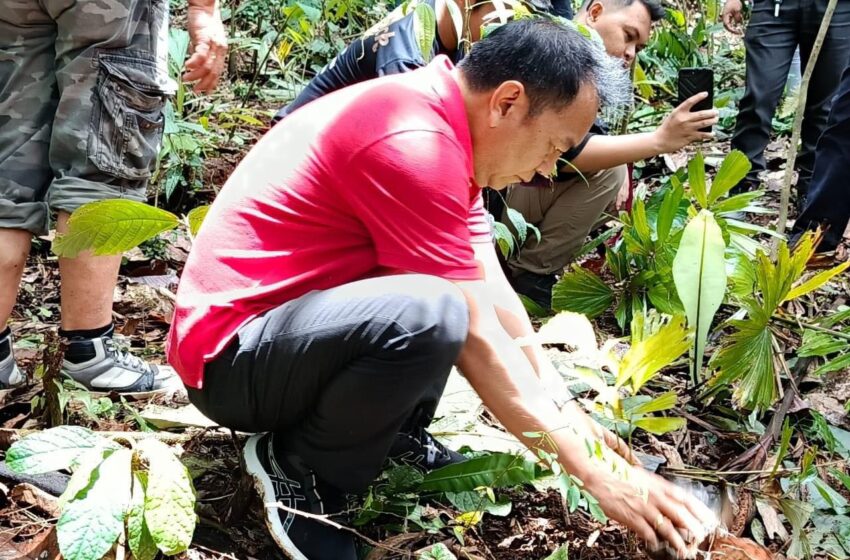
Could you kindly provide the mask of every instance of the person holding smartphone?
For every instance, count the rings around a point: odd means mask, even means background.
[[[714,109],[695,110],[696,106],[710,98],[709,92],[701,92],[684,99],[665,119],[655,131],[645,133],[608,136],[606,127],[599,120],[581,144],[563,155],[562,163],[550,188],[527,188],[519,184],[509,187],[505,196],[507,207],[521,212],[527,221],[541,231],[541,241],[530,235],[522,248],[511,255],[507,262],[511,284],[516,290],[547,309],[551,306],[551,291],[560,273],[584,243],[587,236],[614,202],[621,209],[629,193],[630,180],[627,164],[662,154],[676,151],[693,142],[711,138],[710,128],[717,122],[718,114]],[[595,30],[601,38],[609,55],[622,59],[624,66],[629,67],[649,39],[652,23],[664,17],[664,9],[658,0],[586,0],[575,20]],[[506,209],[491,207],[497,218],[511,228]]]
[[[752,12],[744,36],[746,55],[746,86],[744,95],[739,104],[739,111],[731,148],[745,152],[752,164],[752,170],[733,192],[752,190],[760,186],[759,174],[766,169],[764,150],[770,139],[773,117],[785,87],[786,81],[795,51],[799,47],[803,69],[807,66],[811,52],[828,4],[828,0],[755,0],[751,5]],[[832,100],[838,86],[842,70],[850,58],[850,2],[838,1],[809,84],[801,136],[801,149],[796,160],[799,175],[797,183],[798,207],[802,209],[813,171],[816,144],[826,128]],[[722,13],[722,19],[726,30],[736,34],[743,34],[744,6],[741,0],[726,0]]]

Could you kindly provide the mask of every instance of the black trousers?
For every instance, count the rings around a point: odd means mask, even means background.
[[[752,15],[745,36],[746,62],[746,90],[741,100],[732,146],[748,156],[753,165],[748,180],[757,181],[759,172],[765,169],[764,150],[769,141],[772,128],[772,120],[783,91],[795,49],[800,46],[801,66],[805,69],[829,0],[782,0],[778,17],[774,17],[774,0],[755,0]],[[826,127],[832,98],[837,88],[842,71],[850,58],[850,1],[839,0],[810,82],[801,136],[801,148],[796,162],[799,172],[798,193],[805,194],[813,172],[816,143]]]
[[[246,432],[274,432],[282,453],[296,454],[325,482],[345,492],[360,493],[375,479],[400,429],[411,418],[428,424],[468,333],[468,309],[461,291],[448,281],[425,275],[403,275],[366,279],[326,290],[312,292],[270,311],[243,326],[232,344],[205,368],[204,388],[188,390],[191,402],[208,417],[223,426]]]
[[[850,161],[850,65],[845,68],[838,91],[834,99],[827,127],[818,143],[813,177],[805,208],[795,223],[795,231],[799,233],[806,229],[813,229],[820,225],[826,230],[820,248],[827,251],[835,249],[840,242],[850,220],[850,181],[847,176],[847,166]]]

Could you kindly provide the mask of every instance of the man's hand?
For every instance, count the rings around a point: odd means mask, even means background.
[[[701,543],[719,524],[717,518],[706,506],[682,489],[640,467],[630,465],[617,456],[613,461],[613,469],[608,465],[601,465],[588,480],[583,480],[586,490],[597,499],[606,515],[635,531],[647,544],[650,550],[657,550],[665,540],[677,553],[680,558],[689,557],[689,546],[692,555],[694,545]]]
[[[691,108],[708,96],[708,92],[701,92],[686,100],[672,111],[653,134],[657,148],[659,154],[674,152],[697,140],[704,140],[713,138],[713,133],[700,131],[701,128],[710,127],[717,123],[719,119],[719,112],[715,109],[691,112]]]
[[[221,17],[217,0],[190,0],[188,8],[188,30],[193,48],[192,55],[186,62],[183,80],[189,82],[195,82],[194,89],[198,93],[209,92],[214,90],[224,69],[227,50],[227,38]]]
[[[722,13],[722,19],[725,29],[731,33],[739,35],[743,34],[743,6],[741,0],[726,0]]]
[[[626,206],[629,200],[631,189],[631,181],[628,175],[623,179],[625,180],[618,191],[615,201],[615,208],[618,212],[627,210]]]

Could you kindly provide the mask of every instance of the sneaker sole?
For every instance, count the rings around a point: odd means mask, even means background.
[[[268,506],[267,496],[275,497],[272,482],[265,472],[259,460],[256,445],[262,435],[252,435],[245,444],[244,455],[247,473],[252,477],[256,489],[263,500],[265,521],[272,537],[287,557],[293,560],[309,560],[294,544],[283,529],[277,508]]]

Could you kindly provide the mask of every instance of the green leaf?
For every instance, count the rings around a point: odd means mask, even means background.
[[[424,552],[417,556],[417,560],[457,560],[455,555],[442,543],[437,543]]]
[[[6,455],[6,465],[13,471],[24,474],[37,474],[69,468],[80,455],[89,450],[109,445],[108,440],[86,428],[74,426],[60,426],[43,431],[31,434],[12,444]]]
[[[766,323],[751,317],[743,321],[730,321],[737,330],[726,337],[726,342],[711,359],[710,364],[718,369],[718,373],[709,383],[714,387],[740,382],[734,393],[734,398],[743,407],[749,409],[757,408],[766,409],[776,400],[778,393],[776,382],[773,358],[772,335]]]
[[[651,100],[654,93],[652,86],[648,82],[648,80],[644,70],[639,61],[636,60],[634,68],[634,80],[640,96],[646,100]]]
[[[802,343],[797,352],[798,357],[823,357],[841,351],[847,347],[847,342],[841,339],[836,338],[828,334],[810,329],[804,329]]]
[[[73,467],[73,473],[65,490],[60,497],[58,503],[61,510],[68,502],[74,499],[83,491],[89,488],[93,481],[97,468],[107,456],[116,450],[105,447],[97,447],[85,451],[75,459],[76,466]]]
[[[715,203],[711,206],[711,211],[717,215],[721,214],[744,211],[757,210],[761,213],[764,212],[771,212],[769,209],[758,206],[751,206],[754,201],[764,195],[764,191],[751,191],[735,195]]]
[[[552,306],[555,311],[570,311],[587,315],[591,319],[601,314],[611,306],[614,301],[614,293],[599,277],[586,269],[573,265],[572,271],[565,274],[554,286],[552,292]]]
[[[850,352],[839,356],[825,363],[812,372],[812,376],[826,375],[825,374],[850,368]]]
[[[120,449],[108,456],[100,465],[93,476],[94,480],[89,488],[67,504],[63,510],[57,523],[57,540],[62,556],[67,560],[99,560],[109,551],[124,528],[124,518],[130,500],[132,451],[128,449]]]
[[[417,469],[408,465],[398,465],[388,470],[386,474],[387,478],[387,490],[388,494],[393,495],[414,491],[423,481],[423,474]]]
[[[460,492],[461,493],[447,492],[445,494],[446,498],[459,512],[464,513],[476,511],[485,512],[499,517],[503,517],[509,515],[512,507],[510,500],[505,499],[501,499],[495,502],[485,495],[483,497],[478,491]]]
[[[524,246],[527,237],[528,225],[522,213],[512,208],[507,208],[506,214],[514,229],[518,240],[518,244],[520,248]]]
[[[667,417],[648,417],[639,419],[633,422],[635,426],[655,435],[660,435],[681,429],[685,427],[686,423],[685,419],[681,418]]]
[[[544,560],[569,560],[568,551],[568,544],[564,544],[555,551],[551,555],[547,556]]]
[[[683,197],[684,192],[680,184],[671,188],[665,195],[658,213],[656,228],[658,243],[661,244],[665,242],[669,236],[673,224],[677,215],[680,203]]]
[[[421,491],[461,492],[472,491],[479,487],[488,487],[497,488],[514,486],[536,480],[540,475],[540,471],[535,463],[527,460],[522,457],[504,453],[496,453],[474,458],[462,463],[450,465],[435,470],[425,475],[424,481],[420,487]]]
[[[436,16],[433,8],[425,2],[420,2],[416,4],[414,11],[414,34],[423,59],[426,63],[431,61],[432,56],[432,51],[435,38],[436,26]]]
[[[668,321],[655,332],[649,336],[633,343],[623,358],[619,370],[616,384],[619,388],[627,383],[631,384],[633,394],[638,392],[642,386],[663,368],[669,365],[687,351],[691,343],[689,334],[684,324],[684,318],[680,316],[675,316]]]
[[[81,252],[92,248],[94,255],[106,255],[123,253],[154,237],[161,232],[172,229],[180,223],[178,217],[167,211],[139,202],[123,199],[113,199],[87,203],[72,213],[68,221],[68,230],[65,234],[57,236],[53,243],[53,252],[60,256],[70,258],[75,257]]]
[[[783,302],[791,300],[802,296],[821,287],[834,277],[843,272],[850,266],[850,261],[846,261],[833,268],[822,271],[816,274],[806,281],[793,288],[785,297]]]
[[[694,385],[700,380],[705,346],[707,341],[713,319],[725,296],[727,281],[724,254],[726,249],[722,233],[710,211],[702,210],[685,228],[673,265],[672,273],[679,297],[684,307],[689,326],[695,330],[691,375]]]
[[[708,209],[708,196],[706,190],[706,178],[705,173],[704,158],[702,152],[697,152],[694,157],[688,164],[688,179],[691,193],[697,201],[702,209]]]
[[[186,215],[189,226],[189,231],[192,237],[197,236],[201,226],[210,208],[210,205],[203,205],[193,209]]]
[[[143,440],[137,447],[148,461],[148,478],[144,504],[144,518],[151,535],[159,550],[168,555],[174,555],[186,550],[191,542],[197,519],[194,512],[195,494],[187,469],[177,458],[168,446],[156,440]]]
[[[144,501],[147,473],[143,472],[134,472],[131,500],[127,520],[127,531],[128,543],[133,556],[134,560],[153,560],[159,552],[144,519]]]
[[[514,237],[507,225],[499,221],[495,221],[493,224],[494,232],[494,237],[505,259],[509,258],[514,249]]]
[[[628,412],[635,416],[668,410],[674,407],[677,401],[678,394],[673,391],[669,391],[658,396],[644,403],[638,405]]]
[[[711,189],[708,195],[708,206],[713,205],[718,199],[726,194],[745,177],[751,168],[751,163],[745,154],[741,151],[735,150],[728,154],[724,159],[712,183]]]

